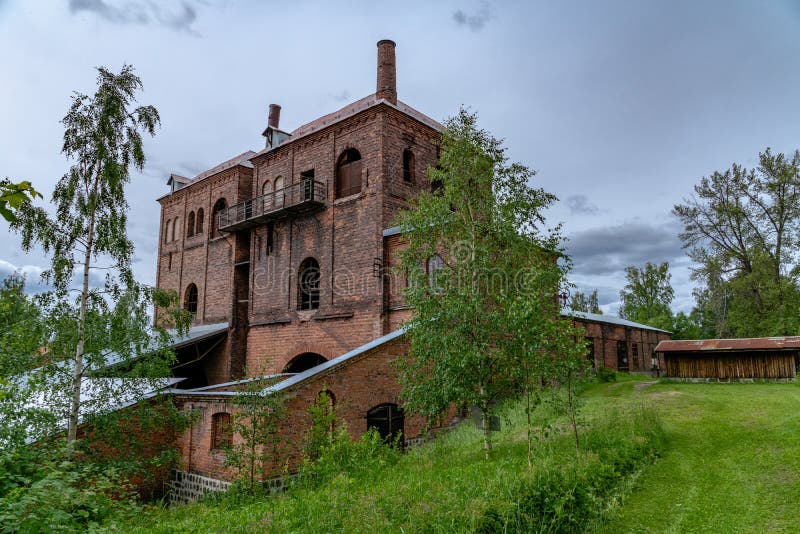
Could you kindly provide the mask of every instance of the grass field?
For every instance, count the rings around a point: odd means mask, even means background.
[[[666,451],[659,461],[646,469],[638,479],[632,492],[614,517],[604,525],[604,532],[800,532],[800,386],[793,384],[689,384],[661,383],[636,391],[630,381],[593,389],[590,393],[594,400],[589,407],[596,410],[637,400],[657,405],[668,439]]]
[[[534,470],[526,467],[523,416],[517,407],[503,426],[492,462],[481,460],[479,432],[467,425],[443,438],[407,454],[395,463],[373,466],[368,472],[341,474],[317,488],[297,488],[278,498],[204,503],[167,510],[152,507],[137,516],[133,525],[124,519],[109,528],[116,529],[127,522],[133,532],[464,532],[487,527],[486,518],[499,517],[488,531],[534,531],[507,518],[551,498],[549,491],[567,490],[568,498],[552,506],[586,530],[604,532],[797,532],[800,521],[800,386],[789,384],[648,384],[641,378],[622,377],[618,383],[591,385],[583,395],[586,404],[583,411],[585,451],[577,460],[567,432],[538,443]],[[597,483],[598,473],[609,473],[609,465],[619,483]],[[650,455],[656,449],[662,456],[654,463],[636,459],[637,454]],[[586,506],[597,507],[597,513],[580,515]],[[538,531],[562,531],[552,523]],[[595,484],[595,489],[585,493],[580,485]],[[617,448],[630,451],[615,458]],[[654,423],[651,406],[659,416]]]

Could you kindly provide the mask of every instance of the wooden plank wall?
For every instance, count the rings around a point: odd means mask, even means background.
[[[665,354],[665,376],[679,378],[714,378],[721,379],[796,378],[795,352],[744,352],[727,354],[715,353],[710,354],[680,353]]]

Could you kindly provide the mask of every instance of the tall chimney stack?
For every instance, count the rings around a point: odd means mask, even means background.
[[[281,106],[277,104],[270,104],[269,107],[268,122],[268,126],[278,130],[279,127]]]
[[[393,104],[397,104],[396,71],[395,50],[396,44],[391,40],[382,40],[377,43],[378,50],[377,73],[377,80],[376,99],[385,99]]]

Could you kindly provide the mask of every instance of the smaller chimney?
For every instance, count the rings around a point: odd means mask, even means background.
[[[376,99],[385,99],[393,104],[397,104],[396,71],[395,51],[396,43],[390,40],[382,40],[377,43],[378,51]]]
[[[279,126],[281,106],[277,104],[270,104],[269,107],[268,122],[268,126],[276,129],[280,127]]]

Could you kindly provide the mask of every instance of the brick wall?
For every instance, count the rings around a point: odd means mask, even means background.
[[[587,338],[594,338],[594,347],[593,360],[596,367],[601,365],[610,369],[619,370],[618,351],[621,342],[628,357],[628,364],[630,372],[649,372],[651,368],[651,358],[659,341],[672,338],[668,333],[601,322],[576,319],[574,325],[585,329]],[[663,359],[658,364],[663,369]],[[636,351],[636,358],[634,358],[634,346]]]
[[[366,414],[369,409],[384,403],[400,404],[398,396],[400,391],[391,362],[398,357],[404,357],[408,351],[408,346],[402,337],[395,339],[357,356],[339,366],[322,373],[294,386],[286,392],[286,408],[279,434],[283,437],[282,453],[274,458],[269,472],[265,473],[264,477],[280,474],[287,461],[290,469],[295,469],[299,463],[306,434],[309,428],[308,408],[324,388],[334,396],[337,416],[346,421],[351,436],[356,439],[367,430]],[[183,469],[206,476],[226,478],[231,476],[232,472],[224,467],[224,453],[211,450],[211,420],[214,414],[220,412],[232,412],[236,409],[229,396],[203,396],[187,394],[178,396],[178,400],[185,409],[195,410],[198,418],[192,428],[180,437],[179,444],[184,462]],[[419,416],[406,414],[404,428],[405,439],[413,439],[422,435],[427,422]]]

